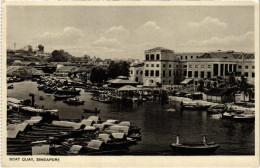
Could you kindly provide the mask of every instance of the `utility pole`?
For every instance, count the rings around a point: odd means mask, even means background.
[[[16,47],[16,42],[13,43],[14,47],[14,52]]]

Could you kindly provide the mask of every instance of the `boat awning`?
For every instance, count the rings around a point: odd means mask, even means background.
[[[115,125],[112,126],[111,125],[107,131],[111,133],[123,133],[127,135],[128,135],[129,127],[125,126]]]
[[[79,153],[82,148],[82,146],[78,145],[73,145],[70,149],[69,153],[72,154],[79,154]]]
[[[93,131],[97,129],[93,126],[87,126],[83,129],[86,131]]]
[[[183,84],[188,84],[192,81],[194,80],[192,79],[185,79],[185,80],[180,83]]]
[[[101,118],[97,116],[91,116],[87,118],[87,120],[91,120],[95,122],[96,123],[101,120]]]
[[[100,139],[106,143],[107,143],[108,140],[110,140],[110,135],[108,134],[99,134],[98,139]]]
[[[123,133],[112,133],[112,137],[115,139],[123,139],[125,136],[125,134]]]
[[[103,124],[94,124],[92,125],[96,128],[99,128],[101,131],[103,129],[105,125]]]
[[[41,146],[33,146],[32,149],[32,155],[49,155],[50,153],[50,145],[43,145]]]
[[[97,140],[92,140],[88,143],[87,148],[98,150],[101,148],[104,143],[103,141]]]
[[[124,126],[130,127],[130,122],[128,121],[123,121],[119,123],[119,125]]]
[[[81,122],[81,124],[84,124],[86,126],[92,126],[94,122],[93,120],[85,119],[84,118]]]

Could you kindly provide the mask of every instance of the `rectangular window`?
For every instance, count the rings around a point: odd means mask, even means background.
[[[169,72],[169,77],[171,77],[171,69]]]
[[[165,71],[163,69],[163,77],[165,77]]]
[[[183,56],[181,56],[181,61],[183,58]]]
[[[192,77],[192,71],[188,71],[188,77]]]
[[[255,76],[255,73],[252,73],[252,78],[256,77]]]
[[[187,68],[187,65],[183,65],[183,68]]]
[[[176,65],[176,68],[178,68],[178,65]]]
[[[179,68],[182,68],[182,65],[179,65]]]
[[[151,67],[154,67],[154,64],[151,64]]]
[[[195,65],[195,68],[198,68],[198,65]]]
[[[160,55],[158,54],[156,54],[156,60],[160,60]]]
[[[208,68],[211,68],[211,65],[208,65]]]
[[[146,64],[146,67],[149,67],[149,64]]]
[[[167,64],[163,64],[164,69],[166,65]]]
[[[154,60],[154,54],[151,54],[151,58],[149,59]]]
[[[229,64],[229,72],[232,72],[232,64]]]
[[[252,66],[252,69],[255,69],[255,66]]]
[[[207,72],[207,77],[210,78],[211,78],[211,72]]]
[[[158,70],[156,70],[155,74],[156,72],[155,76],[156,74],[156,77],[160,77],[159,76],[160,71]]]
[[[248,77],[248,72],[245,72],[245,76]]]
[[[213,74],[214,76],[218,76],[218,72],[219,68],[218,64],[213,64]]]
[[[201,68],[204,68],[206,66],[202,65],[201,64]]]
[[[197,78],[198,76],[198,71],[195,71],[194,73],[194,77]]]
[[[224,74],[224,64],[221,64],[220,69],[220,75],[223,76]]]
[[[145,76],[149,76],[149,71],[147,70],[145,70]]]
[[[200,73],[201,78],[204,78],[204,71],[201,71],[201,75]]]
[[[237,72],[237,74],[236,72],[237,76],[241,76],[241,72]]]
[[[152,76],[153,78],[154,74],[154,70],[151,70],[150,72],[150,76]]]
[[[179,76],[179,71],[176,71],[176,76]]]
[[[169,64],[169,68],[171,68],[171,64]]]
[[[185,56],[185,60],[187,60],[187,56]]]
[[[138,74],[138,70],[137,69],[136,74]]]
[[[188,75],[187,74],[187,71],[184,71],[184,76]]]
[[[159,64],[157,64],[157,67],[159,67]]]
[[[228,74],[228,64],[225,64],[225,76],[229,75]]]
[[[240,65],[239,64],[238,69],[242,69],[242,66]]]
[[[191,59],[193,59],[193,56],[191,56]]]
[[[189,68],[192,68],[192,65],[189,65]]]
[[[146,60],[149,60],[149,54],[146,54]]]
[[[142,71],[140,71],[140,74],[142,74]]]
[[[248,69],[248,66],[246,64],[245,69]]]
[[[131,69],[131,74],[133,74],[133,71]]]

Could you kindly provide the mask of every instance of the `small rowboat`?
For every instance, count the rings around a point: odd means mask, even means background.
[[[100,109],[96,109],[92,110],[88,109],[83,109],[85,113],[98,113],[102,110]]]
[[[255,115],[253,114],[237,114],[239,115],[235,115],[233,118],[233,120],[238,121],[248,121],[248,122],[252,121],[252,123],[255,119]]]
[[[201,105],[197,104],[195,105],[191,104],[190,104],[183,105],[183,108],[187,110],[205,110],[209,108],[211,106],[209,105]]]
[[[170,147],[171,148],[173,152],[180,154],[189,155],[209,155],[214,153],[219,147],[219,145],[217,144],[211,143],[206,145],[202,144],[190,144],[187,143],[183,144],[171,144]]]
[[[62,102],[69,104],[70,105],[82,105],[86,102],[85,101],[77,99],[78,98],[70,98]]]

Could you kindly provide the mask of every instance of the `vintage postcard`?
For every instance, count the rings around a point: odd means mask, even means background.
[[[157,167],[204,166],[211,167],[254,167],[259,165],[259,2],[117,2],[3,2],[2,17],[2,167]]]

